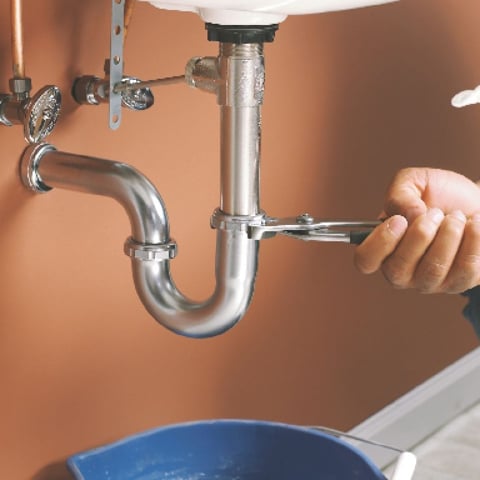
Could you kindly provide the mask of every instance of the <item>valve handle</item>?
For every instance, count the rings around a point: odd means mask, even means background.
[[[133,77],[124,77],[119,85],[126,85],[129,87],[121,91],[121,97],[122,105],[132,110],[139,111],[149,109],[154,103],[154,98],[153,94],[149,88],[137,86],[138,84],[142,83],[140,79]]]
[[[60,113],[61,105],[61,93],[59,88],[55,86],[49,85],[42,88],[32,97],[28,101],[25,108],[24,129],[24,136],[27,142],[32,143],[38,143],[42,141],[51,133],[55,126]]]

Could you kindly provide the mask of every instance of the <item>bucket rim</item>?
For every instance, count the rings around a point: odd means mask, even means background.
[[[249,419],[223,418],[214,418],[173,423],[155,427],[136,433],[128,435],[110,443],[91,448],[71,455],[67,460],[67,465],[74,475],[76,475],[78,480],[84,479],[78,464],[87,459],[96,456],[101,455],[126,445],[132,442],[140,441],[158,434],[174,430],[180,430],[212,426],[233,427],[255,427],[285,430],[296,432],[314,437],[320,437],[330,442],[338,445],[349,450],[352,454],[356,454],[372,471],[372,473],[377,474],[379,479],[385,479],[378,466],[363,452],[347,441],[308,426],[278,421]]]

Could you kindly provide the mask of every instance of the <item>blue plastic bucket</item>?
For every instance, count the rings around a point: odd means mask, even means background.
[[[215,420],[167,426],[129,437],[118,442],[72,456],[67,462],[77,480],[386,480],[378,468],[360,451],[343,441],[312,429],[278,423],[236,420]]]

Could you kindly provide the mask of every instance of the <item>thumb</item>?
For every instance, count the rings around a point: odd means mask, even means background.
[[[411,169],[406,169],[398,173],[392,182],[387,192],[384,210],[387,216],[398,215],[404,216],[410,223],[420,215],[424,214],[428,209],[426,204],[422,199],[426,186],[424,180],[419,178],[418,171]]]

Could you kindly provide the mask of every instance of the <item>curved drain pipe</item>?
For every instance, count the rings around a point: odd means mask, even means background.
[[[52,187],[111,197],[123,206],[130,220],[132,235],[125,243],[125,251],[131,258],[134,282],[138,294],[149,313],[160,323],[172,331],[186,336],[199,338],[217,335],[232,327],[245,314],[253,294],[257,266],[258,242],[247,238],[246,232],[239,229],[219,229],[217,233],[216,274],[216,288],[210,299],[201,303],[192,302],[177,289],[170,273],[170,261],[175,255],[175,244],[170,238],[168,217],[162,198],[152,183],[134,168],[123,163],[57,151],[54,147],[48,144],[28,146],[23,155],[21,165],[22,179],[27,186],[37,192],[48,192]]]
[[[259,207],[260,109],[263,99],[264,80],[263,49],[261,44],[242,45],[221,43],[219,58],[195,59],[190,63],[190,84],[194,86],[205,70],[208,79],[203,79],[204,89],[217,94],[221,115],[221,148],[220,207],[214,214],[212,224],[217,230],[216,271],[216,289],[208,300],[199,303],[189,300],[177,288],[170,274],[170,260],[175,256],[175,245],[170,238],[168,218],[162,198],[152,183],[134,168],[123,163],[57,151],[51,144],[39,144],[28,147],[22,156],[21,175],[23,183],[30,189],[39,193],[48,191],[54,187],[110,197],[119,202],[128,213],[133,234],[125,243],[125,251],[131,258],[134,282],[138,295],[151,315],[160,323],[172,331],[186,336],[200,338],[220,334],[235,325],[246,312],[253,294],[257,267],[259,241],[248,238],[246,226],[262,217]]]

